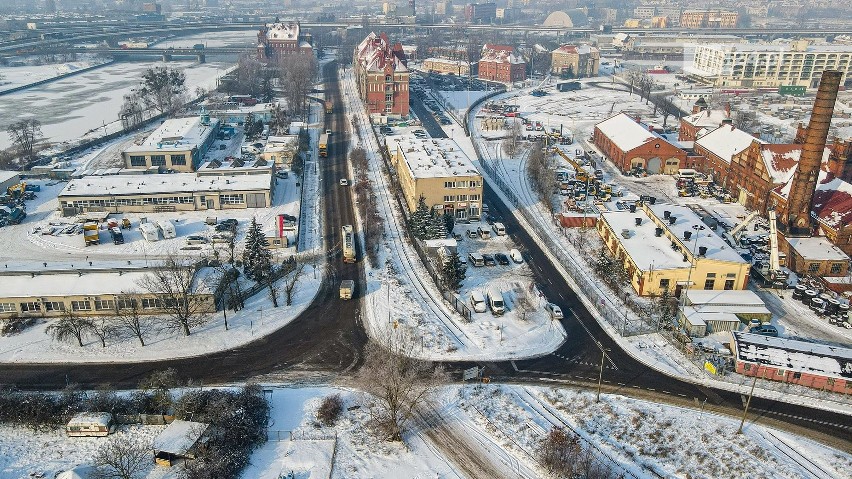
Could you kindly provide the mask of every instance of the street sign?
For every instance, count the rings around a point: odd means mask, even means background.
[[[477,367],[474,367],[464,370],[463,375],[463,381],[467,381],[468,380],[477,378],[479,374],[479,368]]]

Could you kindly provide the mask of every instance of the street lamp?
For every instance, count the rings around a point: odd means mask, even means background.
[[[693,248],[691,252],[690,264],[688,272],[687,284],[686,285],[686,290],[690,289],[691,283],[691,275],[694,268],[697,262],[695,256],[697,249],[697,243],[699,235],[699,231],[705,230],[705,226],[696,224],[691,227],[694,231]],[[681,304],[685,307],[686,292],[683,291]]]
[[[603,347],[601,343],[597,340],[597,345],[601,350],[602,355],[601,360],[599,372],[599,376],[598,385],[597,391],[596,402],[600,402],[600,396],[602,384],[602,374],[604,365],[604,361],[606,358],[606,353],[611,350]]]

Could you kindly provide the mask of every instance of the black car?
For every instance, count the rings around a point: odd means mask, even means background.
[[[510,263],[509,259],[506,254],[500,253],[496,253],[494,256],[497,262],[501,265],[509,265]]]
[[[485,265],[488,266],[494,266],[497,264],[493,255],[489,254],[484,254],[482,255]]]
[[[215,230],[218,232],[230,231],[235,232],[237,228],[238,221],[235,219],[225,219],[220,222],[216,226]]]

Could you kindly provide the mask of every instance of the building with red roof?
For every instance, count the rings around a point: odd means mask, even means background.
[[[512,83],[518,81],[522,81],[526,79],[526,64],[525,60],[514,52],[514,48],[510,46],[490,44],[484,44],[478,65],[478,75],[480,79],[500,82],[505,83]]]
[[[638,168],[643,169],[649,173],[676,174],[680,168],[686,167],[687,152],[671,143],[624,113],[619,113],[599,123],[595,127],[593,135],[593,142],[622,172],[626,173]]]
[[[303,33],[298,22],[292,23],[288,23],[280,22],[276,20],[276,22],[263,26],[257,34],[258,41],[257,50],[258,59],[262,61],[277,61],[288,55],[297,54],[313,54],[311,34]]]
[[[551,52],[551,73],[573,78],[589,77],[598,76],[600,67],[600,53],[598,48],[588,45],[562,45]]]
[[[369,113],[401,117],[406,117],[409,113],[409,71],[406,65],[406,59],[401,43],[391,44],[388,36],[384,33],[378,34],[372,32],[354,49],[353,60],[353,66],[360,97],[364,101]]]

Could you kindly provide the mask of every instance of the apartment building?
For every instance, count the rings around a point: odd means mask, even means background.
[[[387,137],[386,144],[392,163],[398,174],[400,185],[410,212],[417,208],[420,196],[424,197],[427,205],[433,209],[439,209],[454,215],[457,220],[480,219],[483,196],[483,181],[470,159],[452,139],[418,139],[413,134]]]
[[[261,28],[257,35],[258,42],[257,47],[257,56],[260,61],[277,61],[289,55],[298,54],[305,54],[312,55],[313,51],[311,35],[302,32],[300,24],[296,22],[285,23],[276,21],[275,23],[267,24]]]
[[[377,34],[372,31],[355,49],[353,57],[353,66],[360,96],[364,102],[369,113],[400,117],[406,117],[409,113],[409,71],[406,65],[405,56],[401,44],[397,43],[392,45],[386,33]]]
[[[446,74],[451,74],[459,76],[468,76],[471,72],[472,63],[467,61],[461,60],[431,57],[424,60],[421,68],[425,71]]]
[[[684,10],[680,16],[680,27],[687,28],[736,28],[738,21],[738,11],[714,10]]]
[[[600,53],[598,48],[588,45],[562,45],[551,52],[551,72],[554,74],[580,78],[598,76],[600,67]]]
[[[125,167],[131,169],[148,169],[155,167],[182,172],[192,172],[196,169],[215,140],[221,123],[218,119],[209,117],[205,112],[198,116],[169,119],[165,121],[152,133],[140,143],[132,145],[122,152]]]
[[[506,83],[512,83],[518,81],[522,81],[526,79],[526,62],[522,57],[514,52],[514,48],[510,46],[486,44],[483,46],[478,66],[478,75],[480,79]]]
[[[691,63],[686,66],[685,71],[704,82],[719,87],[747,87],[752,88],[790,86],[803,86],[807,88],[816,88],[824,70],[837,70],[843,73],[841,84],[849,84],[849,73],[852,69],[852,45],[812,45],[803,40],[782,44],[696,44]]]

